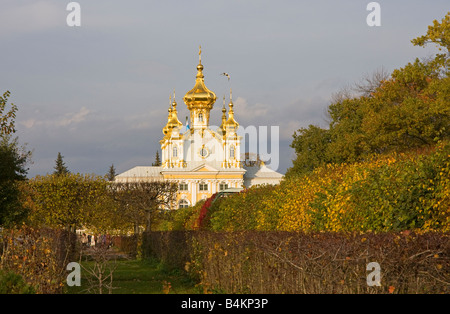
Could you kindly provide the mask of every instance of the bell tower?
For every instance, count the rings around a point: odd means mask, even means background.
[[[195,132],[195,130],[205,129],[209,127],[210,111],[211,111],[216,100],[216,95],[206,87],[204,82],[203,67],[201,60],[201,46],[199,49],[199,63],[197,67],[197,71],[196,80],[194,87],[188,92],[186,94],[183,99],[188,108],[190,112],[191,128],[191,132]]]

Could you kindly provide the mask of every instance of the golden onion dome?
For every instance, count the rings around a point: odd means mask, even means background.
[[[196,108],[199,109],[207,109],[211,110],[216,100],[216,96],[214,92],[210,91],[205,85],[204,80],[203,70],[203,66],[201,63],[201,49],[199,53],[200,57],[199,63],[197,67],[197,72],[195,85],[190,91],[186,93],[183,99],[189,110]]]
[[[168,115],[168,121],[164,128],[162,130],[163,134],[166,135],[169,133],[170,127],[169,125],[172,118],[172,110],[171,106],[168,110],[169,114]]]
[[[182,123],[178,120],[176,108],[177,104],[175,100],[175,93],[174,91],[173,103],[171,100],[171,96],[169,102],[171,102],[168,111],[169,112],[168,117],[168,121],[166,125],[162,130],[164,135],[166,135],[170,134],[173,129],[182,126]]]
[[[232,108],[233,105],[230,101],[230,107],[228,120],[225,123],[225,128],[227,128],[231,127],[237,129],[239,127],[239,123],[234,119],[234,112]]]
[[[234,105],[232,101],[232,93],[230,88],[230,92],[229,115],[228,119],[225,123],[225,128],[233,128],[237,129],[239,127],[239,123],[234,119],[234,112],[233,107]]]
[[[171,116],[172,116],[168,123],[169,128],[173,129],[174,128],[180,127],[183,125],[179,120],[177,116],[177,112],[176,108],[177,104],[174,97],[174,99],[172,105],[172,109]]]

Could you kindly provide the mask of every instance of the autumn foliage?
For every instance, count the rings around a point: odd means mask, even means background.
[[[207,214],[201,211],[204,229],[215,231],[241,231],[246,230],[269,231],[299,231],[303,232],[324,231],[359,231],[363,232],[374,231],[395,231],[410,230],[450,232],[450,143],[442,143],[433,150],[400,154],[394,153],[362,162],[349,164],[329,165],[317,168],[314,172],[298,177],[287,179],[277,186],[260,186],[247,189],[240,193],[224,198],[219,198],[211,206],[207,200],[202,210],[208,209]]]
[[[206,218],[209,231],[224,231],[256,230],[261,231],[295,231],[308,232],[317,231],[350,232],[418,230],[450,232],[450,60],[449,56],[450,16],[449,12],[441,22],[435,21],[428,29],[427,34],[412,41],[414,45],[437,44],[444,53],[438,54],[434,59],[426,61],[415,60],[387,75],[380,75],[368,80],[368,84],[358,86],[359,94],[347,94],[334,100],[328,108],[329,128],[323,129],[316,126],[300,129],[295,133],[292,145],[297,155],[283,182],[278,186],[267,186],[253,187],[233,196],[215,201],[209,209]]]
[[[14,274],[23,280],[30,288],[27,293],[49,294],[50,293],[62,293],[66,284],[66,265],[70,262],[77,259],[76,240],[76,235],[66,231],[43,228],[37,229],[25,226],[18,228],[4,230],[0,235],[0,270],[4,272],[9,272]],[[24,293],[22,290],[16,293]]]
[[[262,232],[248,231],[226,232],[192,231],[173,231],[144,233],[143,246],[145,256],[156,258],[164,262],[166,266],[183,269],[199,282],[198,286],[205,293],[255,293],[276,294],[343,293],[355,294],[370,293],[399,293],[403,294],[426,293],[448,293],[449,243],[448,235],[433,232],[422,234],[409,232],[393,233],[340,233]],[[370,274],[366,266],[372,262],[378,262],[381,269],[381,286],[369,286],[366,281]]]

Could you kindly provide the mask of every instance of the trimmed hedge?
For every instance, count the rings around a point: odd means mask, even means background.
[[[136,257],[138,253],[138,247],[139,237],[136,235],[133,235],[129,236],[113,236],[111,240],[112,241],[112,245],[117,248],[120,252],[122,252],[127,255],[131,258],[136,258]]]
[[[218,233],[203,231],[152,232],[144,234],[142,250],[144,256],[158,258],[171,268],[183,268],[195,278],[204,288],[206,292],[290,294],[303,293],[400,293],[408,294],[423,293],[449,293],[450,281],[449,271],[450,267],[449,255],[450,235],[432,232],[420,234],[407,232],[399,233],[315,233],[269,232],[240,232]],[[368,287],[367,276],[371,273],[365,269],[370,262],[378,262],[381,268],[381,286]]]
[[[192,248],[192,240],[195,233],[194,231],[153,231],[151,232],[144,232],[142,238],[142,244],[141,249],[143,258],[149,259],[154,258],[159,260],[171,269],[177,269],[175,268],[183,269],[186,264],[190,259]]]
[[[413,230],[450,232],[450,143],[443,143],[434,148],[406,154],[391,154],[352,164],[330,165],[317,169],[312,173],[304,176],[283,180],[279,186],[255,186],[235,195],[215,201],[209,208],[203,223],[203,229],[215,231],[244,231],[248,230],[269,231],[320,232],[324,231],[341,232],[366,232],[375,231],[379,232]]]
[[[62,293],[67,275],[66,267],[69,262],[78,261],[79,257],[76,234],[66,231],[49,229],[45,228],[37,229],[25,226],[18,229],[10,229],[4,230],[0,235],[1,256],[0,257],[0,269],[8,273],[12,272],[23,278],[26,284],[32,287],[39,294]]]

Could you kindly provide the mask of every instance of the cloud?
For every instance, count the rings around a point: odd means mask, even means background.
[[[259,103],[253,104],[248,104],[247,100],[246,99],[242,97],[238,97],[234,102],[234,110],[235,114],[244,119],[249,119],[266,116],[269,110],[269,106],[264,104]]]
[[[280,140],[292,140],[292,136],[295,131],[302,127],[306,127],[311,124],[317,125],[321,127],[326,127],[325,112],[329,104],[329,99],[321,96],[315,96],[313,97],[304,97],[291,100],[289,103],[281,104],[264,104],[260,103],[250,104],[245,98],[239,97],[234,103],[234,111],[238,122],[243,126],[253,125],[280,126]]]
[[[68,113],[63,117],[59,117],[51,119],[41,120],[34,118],[30,118],[26,120],[20,122],[20,124],[24,126],[28,129],[39,126],[51,127],[52,128],[57,127],[61,127],[74,126],[80,123],[85,121],[88,116],[92,111],[83,106],[78,112],[74,113]]]
[[[86,118],[91,111],[85,107],[83,106],[78,113],[72,113],[66,114],[66,117],[60,120],[54,121],[56,127],[57,126],[68,126],[73,124],[77,124],[86,120]]]
[[[23,125],[28,129],[32,128],[36,123],[36,119],[31,118],[29,119],[28,119],[24,121],[20,122]]]

